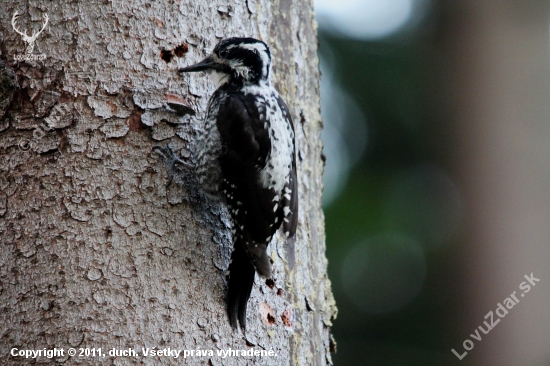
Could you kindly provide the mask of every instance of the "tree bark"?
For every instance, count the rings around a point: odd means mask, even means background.
[[[23,350],[62,349],[64,354],[51,358],[43,354],[37,357],[37,363],[92,364],[185,364],[238,365],[248,364],[317,365],[331,363],[330,324],[337,313],[326,272],[324,223],[321,208],[322,149],[316,29],[311,2],[237,0],[228,4],[202,1],[129,1],[61,2],[37,1],[4,3],[0,25],[2,34],[0,79],[0,364],[26,364],[33,360],[17,353]],[[231,246],[230,217],[224,204],[206,199],[192,190],[192,170],[182,170],[168,189],[167,169],[151,147],[170,144],[183,158],[192,158],[192,143],[213,87],[207,77],[177,75],[176,69],[204,57],[220,39],[232,36],[250,36],[264,40],[272,49],[274,82],[292,112],[296,131],[300,208],[298,231],[293,249],[279,233],[269,247],[274,264],[274,283],[257,278],[249,304],[246,336],[230,328],[225,310],[225,277]],[[41,28],[46,13],[50,22],[34,43],[34,60],[23,54],[27,45],[11,25],[12,15],[18,10],[17,28],[29,35]],[[274,356],[220,357],[217,350],[273,350]],[[144,356],[143,348],[182,350],[177,361],[173,356]],[[135,355],[109,356],[111,349],[136,351]],[[183,361],[184,350],[195,351]],[[68,356],[69,347],[77,351],[76,356]]]
[[[550,63],[548,57],[548,16],[550,5],[547,1],[524,2],[515,0],[492,2],[470,0],[458,2],[448,0],[440,2],[442,28],[438,32],[439,59],[432,69],[441,72],[438,105],[443,106],[444,120],[449,122],[453,143],[449,144],[456,176],[464,191],[468,219],[464,231],[464,241],[460,245],[461,277],[463,317],[456,322],[461,325],[453,348],[460,354],[467,352],[460,364],[498,366],[550,364],[550,356],[547,345],[550,337],[548,304],[550,300],[549,278],[550,198],[547,185],[550,180],[549,148],[550,124]],[[493,311],[496,325],[473,350],[466,350],[462,342],[480,326],[485,328],[483,316]],[[513,293],[520,300],[504,318],[497,315],[495,308]],[[541,281],[527,293],[519,286],[532,274]]]

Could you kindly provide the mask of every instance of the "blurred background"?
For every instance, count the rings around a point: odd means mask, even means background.
[[[339,348],[333,357],[335,365],[449,365],[550,366],[550,116],[550,2],[539,0],[462,0],[314,0],[319,29],[324,152],[326,156],[324,204],[330,277],[339,312],[332,329]],[[503,317],[486,335],[478,327],[488,329],[485,316],[515,291],[520,301]],[[525,294],[519,287],[530,273],[540,281]]]

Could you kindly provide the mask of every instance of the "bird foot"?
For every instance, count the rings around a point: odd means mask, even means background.
[[[162,156],[164,164],[168,167],[168,182],[166,186],[168,188],[172,184],[175,171],[175,166],[179,164],[185,167],[191,167],[192,165],[180,159],[173,150],[169,144],[167,147],[157,146],[159,145],[153,147],[152,151],[157,153]]]

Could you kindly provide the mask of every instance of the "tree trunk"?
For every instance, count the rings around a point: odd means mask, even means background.
[[[461,277],[463,316],[456,321],[461,327],[453,347],[463,358],[461,365],[513,366],[550,364],[548,347],[550,315],[548,308],[550,296],[548,259],[550,255],[550,197],[548,193],[550,145],[550,63],[548,57],[548,17],[550,6],[549,1],[463,1],[445,0],[440,3],[442,26],[438,35],[441,59],[432,68],[441,72],[439,94],[444,97],[439,102],[452,129],[447,133],[454,139],[451,148],[455,173],[463,188],[469,218],[459,256],[464,273]],[[467,350],[463,343],[480,326],[487,330],[484,317],[490,312],[495,314],[492,329],[474,349]],[[499,316],[496,309],[511,294],[520,300],[504,317]],[[528,281],[524,276],[540,279],[540,283]],[[525,284],[531,289],[525,291]]]
[[[237,0],[228,5],[211,5],[212,1],[138,1],[55,2],[36,0],[31,7],[25,2],[3,4],[0,26],[2,34],[0,80],[0,353],[1,364],[27,364],[32,360],[22,355],[24,350],[61,350],[52,359],[43,353],[37,357],[38,363],[93,364],[185,364],[238,365],[248,364],[317,365],[331,363],[329,327],[336,311],[326,271],[324,224],[321,208],[322,151],[316,30],[311,3],[283,1]],[[222,37],[251,36],[264,40],[272,47],[274,84],[288,104],[295,122],[300,203],[298,233],[293,249],[279,233],[269,247],[274,264],[274,283],[267,283],[257,277],[249,304],[246,336],[230,328],[225,310],[225,272],[231,248],[230,218],[224,204],[207,200],[191,189],[193,170],[182,170],[167,189],[167,169],[151,147],[170,144],[183,158],[193,156],[192,143],[213,88],[207,77],[181,77],[175,70],[205,56]],[[271,356],[218,356],[218,350],[273,350]],[[45,23],[45,13],[50,20],[31,48],[17,32],[36,33]],[[181,351],[178,357],[144,355],[146,349]],[[128,350],[126,355],[111,356],[112,350]],[[12,17],[17,10],[19,16],[11,27]],[[76,356],[68,355],[70,347],[76,350]]]

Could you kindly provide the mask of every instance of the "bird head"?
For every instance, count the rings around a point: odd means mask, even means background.
[[[193,65],[181,68],[177,71],[182,72],[193,72],[204,71],[208,73],[219,86],[227,82],[256,85],[269,84],[271,57],[269,49],[265,43],[259,40],[252,38],[229,38],[221,41],[217,44],[211,54],[201,61]]]

